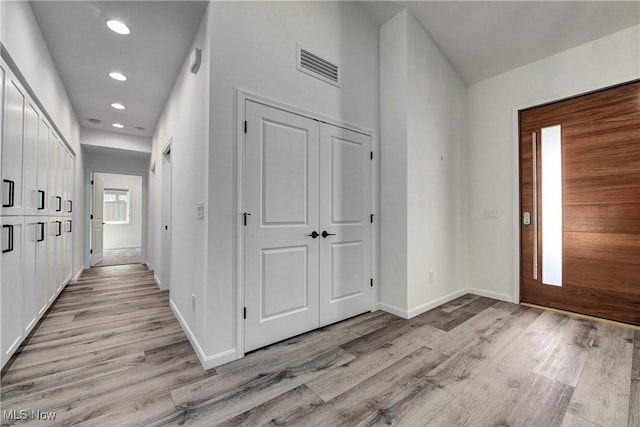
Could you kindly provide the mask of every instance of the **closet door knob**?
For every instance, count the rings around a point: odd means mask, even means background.
[[[329,236],[334,236],[337,234],[328,233],[327,231],[323,231],[322,233],[322,237],[325,238]]]
[[[312,232],[312,233],[307,236],[311,237],[314,238],[314,239],[318,237],[320,235],[315,231]]]

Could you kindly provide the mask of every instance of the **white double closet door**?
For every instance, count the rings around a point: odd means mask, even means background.
[[[245,351],[249,351],[371,310],[372,249],[371,244],[371,137],[366,135],[252,101],[246,101],[247,132],[245,140],[243,208],[247,214],[244,230],[244,281],[246,314],[245,325]]]

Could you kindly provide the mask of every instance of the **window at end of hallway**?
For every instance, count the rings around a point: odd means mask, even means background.
[[[104,191],[104,224],[130,224],[130,198],[129,196],[130,190],[126,189],[106,189]]]

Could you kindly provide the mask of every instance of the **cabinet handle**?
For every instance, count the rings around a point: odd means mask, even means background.
[[[7,228],[8,230],[8,248],[2,250],[2,253],[5,253],[12,252],[14,248],[14,226],[12,225],[3,225],[3,229]]]
[[[41,242],[45,240],[45,223],[43,222],[38,222],[37,224],[39,225],[40,229],[40,233],[41,237],[37,239],[37,242]]]
[[[69,226],[68,233],[71,233],[72,231],[72,220],[68,220]]]
[[[56,236],[61,236],[62,232],[62,221],[56,221],[58,229]]]
[[[45,208],[45,203],[46,195],[45,191],[41,190],[37,190],[40,195],[40,206],[36,209],[40,210],[44,210]]]
[[[322,232],[322,237],[325,238],[329,236],[334,236],[337,234],[330,233],[329,234],[326,230]]]
[[[73,202],[72,200],[68,200],[69,204],[69,208],[68,213],[72,213],[73,211]]]
[[[14,206],[15,186],[15,182],[11,180],[5,179],[4,178],[3,183],[8,183],[9,185],[9,200],[7,205],[3,203],[3,207],[12,207]]]
[[[61,212],[62,210],[62,197],[58,196],[56,196],[56,198],[58,201],[58,206],[56,210],[56,212]]]
[[[308,236],[313,238],[314,239],[318,237],[320,235],[317,233],[318,232],[314,230],[311,234],[308,235]]]

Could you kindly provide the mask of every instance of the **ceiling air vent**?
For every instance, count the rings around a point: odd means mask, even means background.
[[[297,69],[300,71],[313,76],[335,86],[340,87],[340,79],[339,66],[324,58],[298,45],[297,48]]]

